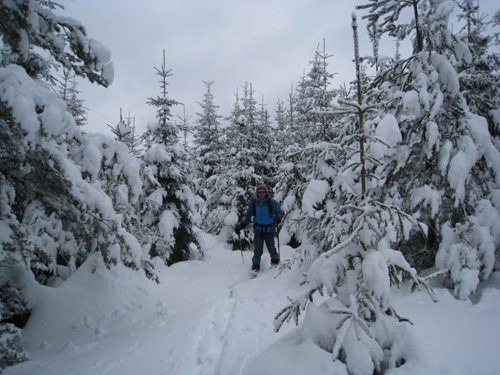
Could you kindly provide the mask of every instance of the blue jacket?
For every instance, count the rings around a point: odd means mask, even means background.
[[[271,233],[275,232],[276,221],[283,218],[284,214],[279,205],[276,201],[267,197],[262,199],[257,199],[252,202],[247,209],[242,222],[243,226],[247,225],[252,217],[254,217],[254,229],[256,232],[267,233]]]

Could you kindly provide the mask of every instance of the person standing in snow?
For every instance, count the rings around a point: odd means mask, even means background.
[[[238,222],[235,228],[236,233],[239,235],[241,230],[247,225],[252,217],[254,218],[254,255],[252,259],[252,271],[257,272],[260,270],[261,257],[263,253],[264,241],[271,257],[271,264],[275,265],[279,264],[280,260],[279,254],[276,250],[274,242],[274,238],[276,231],[276,227],[279,225],[284,214],[277,202],[269,197],[268,190],[265,184],[259,184],[256,189],[257,199],[252,202],[247,209],[242,221]]]

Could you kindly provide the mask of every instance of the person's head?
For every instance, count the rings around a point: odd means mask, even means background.
[[[257,198],[262,199],[268,197],[268,192],[267,188],[265,184],[261,183],[262,184],[258,184],[256,188],[256,192]]]

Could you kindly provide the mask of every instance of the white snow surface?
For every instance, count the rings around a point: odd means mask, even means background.
[[[218,238],[202,234],[200,240],[206,259],[183,262],[160,270],[160,285],[150,282],[140,273],[118,266],[108,271],[96,258],[91,258],[68,279],[56,287],[30,286],[35,308],[23,334],[24,345],[32,360],[4,370],[4,375],[134,375],[138,374],[159,375],[253,375],[346,374],[344,365],[311,341],[307,329],[286,324],[278,334],[273,331],[273,316],[288,303],[286,296],[296,289],[302,271],[296,270],[275,277],[278,271],[269,267],[269,255],[264,253],[261,273],[253,280],[248,275],[252,253],[244,251],[244,263],[240,251],[233,251]],[[497,321],[500,308],[500,273],[496,272],[483,284],[473,302],[456,300],[447,289],[436,288],[439,303],[433,303],[424,291],[411,294],[405,289],[392,290],[392,300],[400,315],[411,320],[415,326],[408,326],[412,336],[400,348],[412,351],[411,360],[404,367],[389,370],[387,374],[448,374],[452,375],[497,374],[500,367],[500,326]],[[281,245],[282,261],[291,258],[295,249]]]

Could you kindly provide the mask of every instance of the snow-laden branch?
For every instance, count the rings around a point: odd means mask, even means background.
[[[309,290],[304,293],[298,297],[294,299],[287,297],[287,298],[291,303],[278,312],[274,318],[274,331],[277,332],[281,329],[282,325],[289,322],[293,319],[296,325],[298,325],[301,312],[305,310],[309,302],[313,302],[313,294],[318,291],[321,295],[321,288],[317,287]]]

